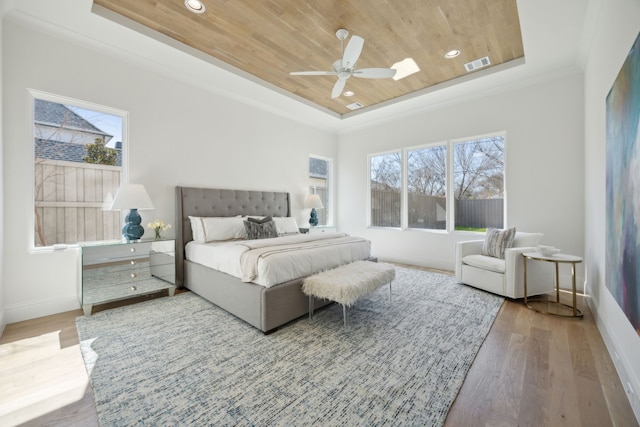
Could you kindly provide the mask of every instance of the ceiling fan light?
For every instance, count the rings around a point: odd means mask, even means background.
[[[355,93],[352,91],[345,91],[343,95],[347,97],[350,97],[354,95]]]
[[[444,58],[449,59],[455,58],[456,57],[460,55],[461,51],[457,49],[453,49],[445,53]]]
[[[405,59],[392,65],[390,68],[396,70],[396,72],[392,79],[396,80],[396,81],[406,77],[419,71],[420,69],[415,61],[411,58],[405,58]]]
[[[197,0],[185,0],[185,2],[184,3],[188,10],[194,13],[200,14],[204,13],[205,9],[205,6],[201,1]]]

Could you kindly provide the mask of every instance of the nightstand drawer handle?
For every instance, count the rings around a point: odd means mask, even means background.
[[[130,250],[131,252],[135,252],[136,251],[135,247],[131,247]]]
[[[131,265],[135,265],[136,263],[136,261],[135,260],[131,260],[130,263]]]
[[[131,273],[131,278],[136,278],[137,276],[137,274],[135,273]]]

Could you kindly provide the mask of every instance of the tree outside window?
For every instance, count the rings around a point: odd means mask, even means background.
[[[455,228],[461,230],[484,231],[488,227],[503,228],[504,224],[504,135],[497,135],[488,137],[454,143],[454,181],[455,213]]]
[[[447,212],[446,207],[447,196],[446,173],[446,159],[447,155],[446,144],[432,147],[426,147],[407,151],[407,178],[408,200],[408,228],[446,229]]]

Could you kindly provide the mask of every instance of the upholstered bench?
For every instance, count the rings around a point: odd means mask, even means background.
[[[368,261],[357,261],[307,277],[303,282],[302,289],[305,294],[309,296],[309,318],[312,319],[314,308],[314,297],[331,300],[342,305],[343,309],[344,327],[348,329],[348,308],[354,304],[357,300],[383,286],[389,283],[389,295],[391,301],[391,283],[395,277],[395,269],[393,265]]]

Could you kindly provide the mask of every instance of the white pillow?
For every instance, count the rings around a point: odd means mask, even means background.
[[[299,229],[295,217],[274,217],[273,219],[276,225],[277,232],[279,236],[291,234],[299,234]]]
[[[243,218],[238,216],[239,217],[203,217],[202,221],[204,228],[205,242],[222,241],[238,239],[246,239],[246,235]]]
[[[512,245],[512,247],[535,247],[543,236],[543,233],[536,233],[516,232]]]
[[[197,243],[205,243],[206,241],[203,222],[201,217],[197,217],[189,216],[191,224],[193,240]]]

